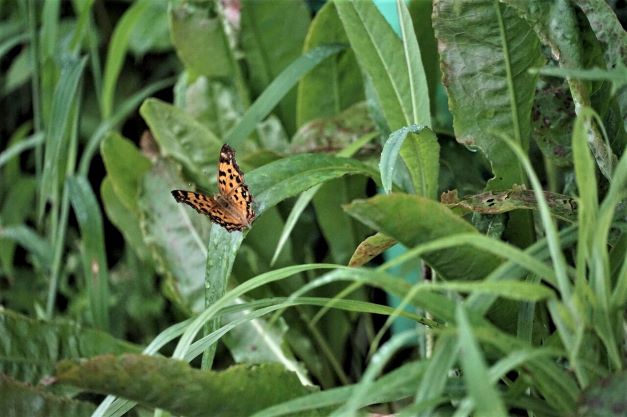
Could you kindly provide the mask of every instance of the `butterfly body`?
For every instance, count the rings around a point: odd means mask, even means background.
[[[200,213],[209,216],[211,221],[223,227],[230,232],[236,230],[240,231],[250,227],[256,216],[253,205],[253,198],[245,182],[243,173],[239,168],[235,160],[235,152],[226,143],[221,149],[218,167],[218,187],[219,193],[213,196],[209,196],[196,192],[180,190],[175,190],[171,192],[177,202],[182,202],[192,207]]]

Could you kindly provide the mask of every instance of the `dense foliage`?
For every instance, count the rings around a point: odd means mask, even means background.
[[[119,416],[123,415],[240,416],[395,414],[401,416],[624,416],[627,355],[627,206],[627,35],[619,20],[622,12],[603,0],[448,0],[372,1],[138,0],[134,2],[25,0],[0,2],[1,107],[0,138],[0,416]],[[223,143],[234,147],[258,216],[250,229],[231,233],[171,198],[171,189],[196,189],[210,195],[216,190],[216,163]]]

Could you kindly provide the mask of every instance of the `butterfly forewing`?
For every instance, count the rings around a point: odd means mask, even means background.
[[[171,192],[177,202],[182,202],[194,208],[200,213],[207,215],[215,223],[220,225],[229,231],[240,230],[249,227],[256,216],[253,206],[253,199],[244,181],[244,177],[235,160],[234,152],[226,143],[221,149],[218,167],[218,186],[219,192],[216,196],[210,197],[203,194],[190,191],[176,190]]]

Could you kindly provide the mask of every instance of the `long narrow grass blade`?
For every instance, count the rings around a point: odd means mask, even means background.
[[[332,46],[324,46],[313,49],[294,61],[276,78],[272,82],[247,111],[239,122],[232,130],[228,132],[225,138],[226,142],[236,147],[243,142],[256,127],[259,122],[263,120],[289,91],[293,88],[300,79],[307,73],[326,58],[344,49],[343,46],[336,45]]]
[[[59,81],[55,89],[49,126],[46,130],[44,166],[41,182],[38,210],[38,217],[41,222],[44,213],[45,203],[49,198],[57,203],[59,191],[58,177],[60,173],[64,172],[67,154],[69,136],[67,131],[72,115],[72,108],[76,100],[80,82],[87,58],[82,59],[69,59],[64,62]]]
[[[86,178],[78,176],[69,178],[66,183],[69,188],[71,203],[79,224],[83,246],[82,254],[85,282],[90,303],[91,312],[96,327],[105,330],[109,328],[109,314],[108,310],[109,300],[108,280],[109,280],[101,212],[95,196]]]

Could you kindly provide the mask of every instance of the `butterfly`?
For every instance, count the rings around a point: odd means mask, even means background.
[[[218,187],[219,193],[211,197],[197,192],[178,190],[170,191],[177,202],[182,202],[192,207],[200,213],[209,216],[211,221],[223,227],[229,232],[242,230],[250,227],[256,216],[253,205],[253,198],[244,180],[244,175],[235,161],[235,152],[229,145],[225,144],[221,148],[218,166]]]

